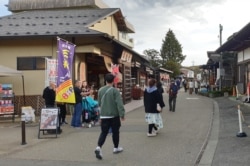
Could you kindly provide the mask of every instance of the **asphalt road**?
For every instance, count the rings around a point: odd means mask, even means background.
[[[76,129],[71,128],[69,125],[63,127],[64,132],[57,138],[52,138],[39,140],[35,143],[24,148],[19,148],[9,153],[0,155],[0,165],[7,166],[52,166],[80,166],[84,165],[89,166],[101,165],[114,166],[194,166],[198,156],[205,141],[209,131],[213,115],[213,101],[206,97],[195,95],[191,95],[180,91],[177,102],[176,112],[168,112],[167,95],[164,96],[167,107],[163,111],[162,115],[164,123],[164,127],[156,137],[146,137],[147,125],[144,119],[144,108],[141,107],[126,114],[126,120],[122,123],[120,139],[120,145],[124,148],[124,152],[119,154],[113,154],[112,136],[108,136],[106,142],[103,147],[103,160],[100,161],[95,158],[94,151],[99,134],[99,127]],[[37,127],[32,127],[28,132],[34,132],[34,140],[37,136]]]

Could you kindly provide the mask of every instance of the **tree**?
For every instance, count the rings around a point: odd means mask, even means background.
[[[175,35],[171,29],[170,28],[166,35],[164,40],[161,42],[163,42],[162,45],[160,52],[160,56],[162,59],[162,67],[163,67],[174,72],[173,75],[173,76],[177,76],[180,72],[181,63],[185,60],[186,56],[182,54],[182,47],[181,45],[176,38]]]
[[[174,72],[171,74],[170,73],[170,77],[175,77],[179,75],[180,75],[181,71],[180,72],[181,65],[180,64],[175,62],[171,60],[169,60],[169,62],[168,60],[163,68],[165,68]]]
[[[160,54],[157,50],[153,49],[147,49],[149,50],[144,50],[143,53],[148,59],[150,63],[153,67],[159,67],[161,66],[160,61]]]

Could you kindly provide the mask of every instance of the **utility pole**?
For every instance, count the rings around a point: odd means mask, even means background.
[[[222,65],[221,67],[222,63],[221,65],[222,57],[222,56],[220,53],[219,64],[219,70],[220,74],[219,83],[219,91],[221,91],[222,81],[222,77],[221,75],[222,71],[221,73]],[[220,41],[220,47],[222,44],[222,33],[223,27],[220,23],[219,25],[219,31],[220,35],[219,33]]]
[[[222,44],[222,33],[223,27],[220,23],[219,25],[219,29],[220,35],[219,33],[220,43],[220,47]]]

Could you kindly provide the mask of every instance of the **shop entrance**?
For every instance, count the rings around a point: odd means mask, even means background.
[[[105,74],[109,73],[109,72],[106,68],[104,61],[104,58],[102,56],[92,55],[94,54],[89,54],[86,56],[87,72],[87,81],[89,85],[90,86],[95,87],[93,88],[97,90],[101,87],[105,85],[105,81],[104,78]]]

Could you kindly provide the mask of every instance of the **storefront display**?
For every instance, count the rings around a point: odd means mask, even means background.
[[[0,115],[10,114],[14,114],[14,96],[12,84],[0,84]]]

